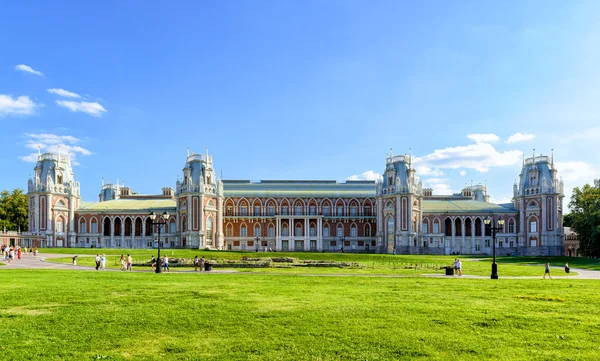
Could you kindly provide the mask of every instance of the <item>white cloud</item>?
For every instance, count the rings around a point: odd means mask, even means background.
[[[20,159],[26,162],[36,162],[38,157],[37,149],[39,148],[42,153],[47,152],[57,153],[59,145],[61,154],[66,155],[70,152],[71,154],[71,163],[74,165],[80,165],[76,160],[78,155],[88,156],[92,154],[88,149],[84,148],[79,144],[83,141],[75,137],[68,135],[60,135],[45,133],[40,133],[36,134],[32,133],[25,134],[27,140],[25,147],[29,149],[35,149],[36,151],[25,156],[21,156]]]
[[[63,106],[74,112],[78,112],[78,111],[82,112],[98,117],[107,110],[100,104],[96,102],[91,102],[81,101],[77,102],[75,101],[69,101],[57,100],[56,102],[59,106]]]
[[[7,115],[27,115],[32,114],[38,106],[27,96],[21,96],[14,98],[10,95],[4,95],[0,94],[0,117]]]
[[[347,178],[347,180],[377,180],[381,179],[381,174],[378,173],[373,171],[374,170],[370,170],[358,175],[353,175]]]
[[[448,179],[440,178],[431,178],[423,180],[423,186],[426,188],[432,188],[433,195],[449,195],[453,193],[450,186],[448,183]]]
[[[485,143],[478,143],[464,146],[451,147],[439,150],[436,150],[432,153],[422,157],[418,157],[413,160],[416,165],[434,168],[444,168],[455,169],[462,168],[473,169],[480,172],[486,172],[492,167],[498,167],[518,164],[521,158],[522,152],[515,150],[511,150],[503,152],[498,152],[491,144]]]
[[[582,182],[581,186],[585,183],[590,183],[596,178],[600,177],[599,171],[593,166],[585,162],[579,161],[569,161],[567,162],[555,162],[555,167],[558,171],[560,175],[566,183],[578,182]]]
[[[77,98],[81,98],[81,96],[79,94],[72,92],[59,88],[50,88],[52,89],[47,89],[47,90],[49,93],[64,97]]]
[[[34,69],[27,65],[21,64],[15,66],[15,70],[31,73],[39,76],[43,76],[43,73]]]
[[[437,169],[433,169],[425,166],[415,166],[416,171],[419,176],[428,176],[439,177],[443,175],[444,174],[441,170]]]
[[[512,197],[504,195],[502,195],[498,197],[494,197],[490,196],[490,203],[499,204],[512,203]]]
[[[464,170],[462,170],[459,172],[460,176],[464,176],[468,173]]]
[[[471,134],[467,135],[468,138],[473,140],[477,143],[491,143],[495,142],[499,140],[498,136],[494,134]]]
[[[516,133],[512,135],[511,135],[506,142],[510,144],[513,143],[525,141],[533,139],[536,136],[533,134],[528,134]]]

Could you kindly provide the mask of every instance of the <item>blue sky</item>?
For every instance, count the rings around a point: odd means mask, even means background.
[[[412,149],[422,181],[438,194],[460,191],[465,184],[486,182],[493,201],[509,201],[513,183],[520,170],[521,154],[548,154],[554,149],[556,163],[568,189],[600,177],[597,142],[600,136],[600,21],[600,1],[340,1],[221,1],[157,2],[111,1],[3,2],[0,6],[0,33],[5,41],[0,48],[0,143],[1,189],[26,188],[38,144],[48,151],[59,145],[72,151],[84,201],[97,201],[102,179],[122,182],[141,193],[159,193],[162,186],[174,186],[185,162],[188,145],[193,152],[203,152],[208,145],[217,169],[227,179],[346,179],[350,177],[371,177],[384,171],[386,153],[402,154]]]

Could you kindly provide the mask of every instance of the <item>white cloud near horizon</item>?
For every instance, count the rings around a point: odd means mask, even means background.
[[[28,138],[26,142],[25,147],[29,149],[33,149],[36,151],[24,156],[18,157],[25,162],[36,162],[38,158],[38,146],[42,153],[47,152],[57,153],[59,145],[61,154],[66,156],[70,151],[72,165],[79,165],[76,159],[78,155],[90,156],[93,153],[80,145],[83,142],[78,138],[68,135],[60,135],[45,133],[26,133],[24,136]]]
[[[79,94],[65,90],[66,89],[56,88],[49,88],[51,89],[47,89],[47,90],[49,93],[64,97],[77,98],[81,98],[81,96]]]
[[[418,166],[423,166],[436,169],[441,168],[456,169],[460,168],[473,169],[479,172],[486,172],[492,167],[500,167],[518,164],[521,158],[522,153],[517,150],[510,150],[502,152],[497,151],[494,146],[488,143],[477,143],[472,145],[451,147],[440,149],[436,149],[433,153],[420,157],[414,158],[414,164]]]
[[[512,135],[507,139],[506,143],[510,144],[518,142],[527,141],[532,139],[536,136],[533,134],[523,134],[519,132]]]
[[[448,183],[448,179],[442,178],[431,178],[423,180],[423,184],[424,188],[432,188],[433,195],[450,195],[453,193],[451,188]]]
[[[462,176],[464,176],[468,173],[464,170],[462,170],[458,173]]]
[[[441,170],[437,169],[433,169],[425,166],[415,166],[415,170],[416,170],[418,176],[428,176],[439,177],[443,175],[444,174]]]
[[[345,178],[348,180],[374,180],[376,181],[382,178],[381,174],[377,173],[372,170],[368,170],[359,175],[353,175],[349,177]]]
[[[477,143],[491,143],[499,141],[499,137],[497,135],[493,134],[469,134],[468,133],[467,138],[474,140]]]
[[[4,95],[0,94],[0,117],[8,115],[28,115],[33,113],[38,106],[27,96],[21,96],[14,98],[10,95]]]
[[[96,102],[76,101],[71,101],[57,100],[56,103],[58,105],[66,108],[74,112],[83,112],[96,117],[100,117],[106,110],[102,105]]]
[[[23,64],[20,64],[15,66],[15,70],[26,72],[39,76],[43,76],[43,73],[39,71],[35,70],[31,67],[27,65]]]

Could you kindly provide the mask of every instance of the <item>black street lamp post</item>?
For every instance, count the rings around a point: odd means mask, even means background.
[[[162,214],[162,218],[164,219],[164,222],[155,222],[157,215],[152,211],[149,215],[149,216],[151,220],[151,224],[152,226],[157,225],[158,231],[158,256],[156,262],[156,266],[155,273],[162,273],[160,252],[161,246],[160,237],[162,226],[166,225],[169,215],[166,211]]]
[[[256,243],[256,252],[260,251],[259,250],[259,244],[260,238],[258,235],[255,239]]]
[[[495,223],[490,217],[486,217],[484,221],[486,227],[490,229],[492,233],[493,241],[493,261],[492,268],[491,279],[498,279],[498,276],[496,260],[496,233],[499,233],[503,231],[504,220],[500,219]],[[497,222],[497,227],[496,225]]]
[[[345,235],[344,237],[343,235],[339,237],[339,239],[341,243],[341,250],[343,253],[344,247]]]

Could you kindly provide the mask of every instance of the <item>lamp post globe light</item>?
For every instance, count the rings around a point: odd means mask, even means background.
[[[160,238],[161,230],[162,226],[166,225],[169,215],[166,211],[162,214],[162,218],[164,219],[164,222],[159,221],[155,222],[157,215],[152,211],[149,215],[149,216],[151,220],[151,224],[152,226],[157,225],[158,231],[158,254],[156,262],[156,267],[155,272],[158,273],[162,273],[160,252],[161,246]]]
[[[496,233],[503,231],[504,220],[500,219],[495,223],[490,217],[486,217],[484,221],[485,225],[491,230],[493,239],[493,261],[492,268],[491,279],[498,279],[498,276],[496,260]],[[497,227],[496,225],[497,222]]]

